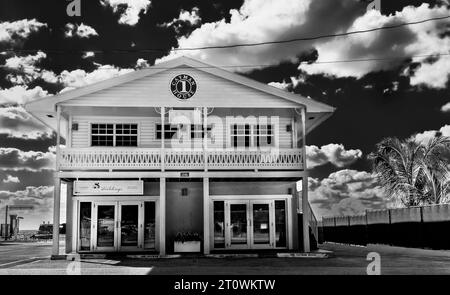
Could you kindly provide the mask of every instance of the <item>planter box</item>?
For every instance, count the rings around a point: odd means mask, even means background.
[[[184,242],[174,242],[174,252],[200,252],[200,241],[186,241]]]

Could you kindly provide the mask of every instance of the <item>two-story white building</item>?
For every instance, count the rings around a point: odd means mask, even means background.
[[[154,253],[164,255],[174,252],[174,240],[178,233],[194,232],[200,235],[202,253],[264,249],[309,251],[309,238],[310,208],[307,199],[307,181],[305,147],[305,136],[331,115],[334,108],[319,102],[260,83],[226,70],[184,57],[170,61],[81,88],[34,101],[26,105],[26,110],[57,132],[57,141],[54,204],[54,225],[60,222],[60,193],[61,181],[67,183],[66,233],[66,253],[117,252],[129,251]],[[54,226],[54,242],[53,254],[57,256],[59,244],[58,226]],[[300,181],[303,189],[299,194],[295,184]]]

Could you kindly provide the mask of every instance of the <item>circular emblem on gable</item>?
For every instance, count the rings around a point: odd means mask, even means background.
[[[186,100],[193,96],[195,93],[197,88],[197,84],[195,80],[190,76],[185,74],[180,74],[173,78],[170,85],[171,91],[175,97],[182,100]]]

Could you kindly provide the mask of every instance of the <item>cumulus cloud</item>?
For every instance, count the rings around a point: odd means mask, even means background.
[[[19,85],[26,85],[32,82],[37,78],[41,78],[46,81],[52,83],[56,83],[56,78],[55,74],[51,71],[39,68],[38,64],[48,56],[42,51],[38,51],[35,55],[20,56],[16,56],[8,58],[5,62],[5,66],[10,72],[6,77],[11,83]]]
[[[69,23],[65,25],[65,36],[68,38],[75,37],[84,38],[88,38],[94,36],[98,36],[98,34],[95,29],[89,26],[82,23],[80,25]]]
[[[334,38],[325,38],[307,42],[297,42],[227,49],[203,50],[184,52],[172,52],[167,56],[156,61],[156,63],[177,57],[182,54],[189,55],[213,64],[228,64],[237,66],[243,64],[278,64],[282,61],[298,62],[298,56],[313,49],[318,51],[318,62],[323,61],[401,57],[400,59],[380,60],[346,63],[301,63],[298,68],[309,74],[324,74],[345,77],[349,76],[359,78],[370,72],[391,69],[410,59],[416,64],[406,72],[411,79],[411,85],[424,85],[437,88],[445,87],[450,69],[449,59],[437,55],[450,46],[450,37],[446,32],[445,20],[441,20],[394,29]],[[246,0],[239,10],[230,10],[230,22],[225,19],[210,23],[204,23],[189,35],[178,38],[179,47],[184,48],[251,43],[279,40],[287,40],[302,37],[323,35],[375,28],[448,15],[450,10],[446,5],[432,7],[426,3],[418,7],[408,6],[397,12],[386,17],[376,10],[366,11],[367,2],[352,0],[335,1],[323,0],[278,0],[268,1]],[[436,55],[436,59],[418,56],[429,54]],[[243,68],[235,68],[239,71],[250,70]]]
[[[382,188],[377,181],[376,176],[365,171],[361,171],[345,169],[330,174],[329,176],[321,180],[314,178],[309,178],[309,199],[314,212],[319,216],[323,216],[347,214],[355,214],[362,213],[367,209],[376,209],[389,207],[393,205],[387,199]]]
[[[193,7],[191,11],[183,10],[184,9],[181,10],[178,18],[174,18],[171,22],[167,22],[159,25],[159,26],[164,27],[173,27],[178,35],[181,31],[181,28],[186,25],[193,27],[197,26],[201,24],[201,18],[199,15],[199,10],[197,7]]]
[[[7,89],[0,89],[0,105],[15,105],[19,104],[21,105],[34,100],[41,97],[48,96],[48,91],[44,90],[39,86],[30,89],[25,86],[21,86],[17,85]]]
[[[365,10],[365,5],[355,0],[332,1],[326,0],[269,0],[265,1],[253,0],[246,0],[239,10],[234,9],[230,10],[230,22],[225,19],[216,22],[204,23],[187,37],[182,35],[178,40],[179,47],[183,48],[250,43],[297,38],[299,34],[307,36],[322,33],[331,33],[345,29],[350,25],[350,21]],[[250,47],[239,47],[232,50],[224,49],[185,52],[181,53],[173,52],[169,56],[158,61],[169,59],[181,54],[186,54],[213,64],[239,65],[244,64],[271,64],[275,65],[283,61],[296,61],[298,55],[304,51],[310,51],[313,47],[311,43],[305,42],[293,42],[295,43],[278,44]]]
[[[4,22],[0,23],[0,43],[10,43],[15,44],[20,42],[24,39],[28,38],[31,34],[36,32],[40,29],[47,26],[45,23],[38,22],[36,19],[27,20],[29,19],[25,19],[12,22]]]
[[[6,175],[8,176],[4,179],[3,180],[2,182],[5,183],[20,183],[20,181],[18,177],[15,177],[11,175]]]
[[[445,104],[441,107],[441,111],[444,112],[450,112],[450,102],[449,102]]]
[[[429,140],[433,138],[438,134],[443,135],[441,136],[446,136],[450,137],[450,125],[446,125],[437,130],[430,130],[419,133],[413,136],[413,137],[417,143],[419,143],[426,144]]]
[[[111,7],[114,13],[120,13],[119,23],[128,25],[133,26],[137,24],[140,17],[139,15],[142,11],[145,15],[151,5],[151,0],[101,0],[101,4],[106,7],[107,6]]]
[[[95,53],[92,51],[88,51],[84,53],[82,57],[84,59],[90,58],[95,56]]]
[[[287,90],[290,86],[291,84],[284,81],[282,82],[271,82],[267,84],[270,86],[272,86],[283,90]]]
[[[141,68],[145,68],[150,66],[147,60],[142,58],[139,58],[136,63],[136,68],[140,69]]]
[[[386,30],[369,33],[354,35],[350,37],[337,38],[324,42],[318,42],[315,46],[319,55],[318,61],[326,61],[356,59],[367,59],[381,57],[405,57],[401,59],[393,59],[382,61],[371,61],[347,63],[325,64],[314,63],[310,64],[301,64],[299,68],[310,74],[328,74],[340,77],[352,76],[359,78],[372,71],[387,70],[399,65],[408,58],[412,58],[414,62],[420,65],[414,70],[410,71],[411,85],[425,85],[436,88],[443,88],[448,80],[448,76],[450,72],[450,64],[447,58],[437,56],[443,49],[450,47],[450,36],[441,37],[446,31],[445,20],[429,22],[391,30]],[[423,4],[419,7],[407,6],[401,11],[386,17],[376,10],[372,10],[354,20],[353,24],[345,31],[355,31],[420,20],[429,18],[445,16],[449,14],[449,9],[445,6],[431,8],[429,4]],[[428,54],[436,55],[436,59],[431,61],[426,57],[413,57]]]
[[[7,134],[10,138],[33,139],[39,139],[50,138],[52,134],[52,131],[26,112],[22,107],[5,107],[0,109],[0,134]]]
[[[58,81],[63,84],[67,88],[64,90],[72,89],[85,86],[94,83],[111,78],[127,73],[134,71],[134,69],[124,69],[110,65],[100,65],[97,69],[91,72],[86,72],[85,70],[79,69],[71,71],[64,70],[58,77]]]
[[[49,152],[33,151],[24,151],[14,148],[0,148],[0,170],[7,171],[16,171],[25,170],[29,171],[36,172],[44,170],[50,170],[54,169],[55,153],[48,151]]]
[[[325,145],[320,148],[314,145],[306,146],[307,164],[308,168],[312,168],[330,163],[338,167],[342,167],[347,166],[352,164],[362,156],[362,151],[358,149],[354,149],[346,150],[342,144],[332,144]]]

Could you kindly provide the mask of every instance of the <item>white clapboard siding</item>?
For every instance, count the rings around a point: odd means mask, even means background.
[[[75,116],[72,122],[78,124],[78,131],[72,131],[72,147],[90,147],[90,123],[137,123],[139,127],[139,147],[146,147],[157,148],[161,147],[161,141],[156,138],[156,126],[161,121],[159,117],[133,117],[103,116],[99,117],[87,116]],[[292,148],[292,132],[288,132],[286,126],[291,124],[291,118],[281,117],[279,120],[279,130],[278,128],[279,144],[279,148]],[[224,125],[223,128],[214,128],[212,134],[214,142],[210,139],[208,141],[208,148],[217,148],[226,147],[229,140]],[[202,139],[195,139],[195,147],[202,148]],[[171,148],[172,146],[171,140],[165,140],[165,148]],[[223,141],[219,141],[221,137]]]
[[[298,104],[264,92],[216,76],[196,69],[174,68],[149,77],[144,77],[140,79],[132,81],[64,102],[63,105],[108,106],[166,106],[191,107],[195,106],[200,107],[259,107],[264,106],[264,108],[289,108],[298,107]],[[170,92],[170,82],[172,78],[180,74],[186,74],[192,76],[197,82],[197,90],[194,96],[187,100],[179,100]]]

